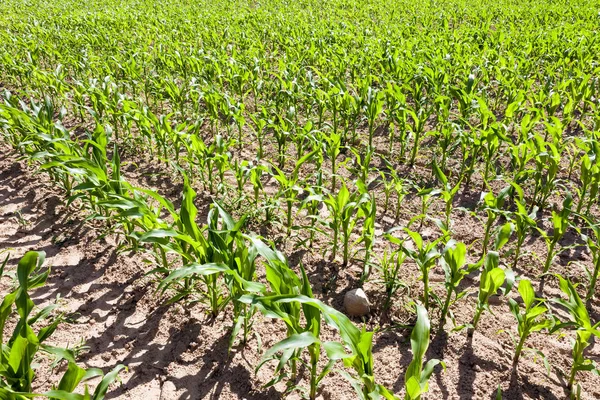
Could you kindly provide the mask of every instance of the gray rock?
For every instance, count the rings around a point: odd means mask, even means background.
[[[344,307],[348,315],[353,316],[358,316],[358,317],[367,315],[370,311],[370,304],[368,299],[366,295],[362,289],[359,288],[348,291],[345,295],[344,300]]]

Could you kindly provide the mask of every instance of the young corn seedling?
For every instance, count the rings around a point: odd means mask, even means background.
[[[546,274],[549,270],[554,257],[558,255],[563,249],[556,250],[556,246],[566,232],[570,224],[569,219],[571,213],[572,197],[570,193],[568,193],[562,204],[562,208],[560,211],[552,210],[552,219],[553,229],[552,236],[550,236],[541,230],[539,230],[545,240],[547,247],[547,255],[543,270],[543,274]]]
[[[417,157],[420,144],[421,138],[425,130],[426,123],[430,116],[432,111],[431,109],[427,111],[420,107],[415,113],[415,110],[407,109],[407,113],[411,116],[411,121],[409,125],[411,128],[411,132],[413,136],[414,143],[410,158],[409,165],[414,166]]]
[[[458,130],[459,140],[461,148],[462,159],[460,172],[459,173],[460,179],[465,182],[464,186],[464,190],[466,190],[470,187],[470,183],[475,170],[477,160],[478,160],[482,145],[482,142],[479,134],[473,134],[473,128],[469,127],[471,129],[462,128]]]
[[[502,141],[506,141],[507,140],[505,136],[501,125],[494,123],[486,130],[482,132],[482,138],[485,160],[485,165],[483,175],[483,183],[484,187],[487,184],[492,166],[496,158]],[[494,172],[493,179],[496,175]]]
[[[214,165],[216,166],[219,177],[219,184],[217,187],[217,192],[224,193],[226,183],[225,174],[230,168],[230,161],[232,157],[231,152],[228,150],[233,146],[234,142],[232,139],[226,140],[220,135],[217,135],[215,139],[215,153],[210,156],[213,158]],[[213,179],[210,176],[209,179]]]
[[[336,188],[337,168],[337,157],[341,154],[342,146],[342,138],[340,134],[334,133],[327,134],[329,135],[323,134],[322,138],[323,140],[324,153],[329,157],[331,164],[331,191],[335,192]]]
[[[445,205],[445,220],[443,225],[444,227],[444,231],[447,232],[450,230],[451,217],[452,207],[454,199],[460,188],[461,180],[459,179],[457,183],[453,187],[450,183],[447,177],[434,159],[432,162],[432,168],[437,178],[440,182],[442,184],[442,188],[439,193],[443,200]]]
[[[269,118],[266,110],[263,106],[261,113],[251,114],[250,113],[250,117],[255,126],[254,131],[257,139],[258,145],[258,152],[257,157],[259,160],[263,158],[264,138],[264,133],[265,129],[268,125]]]
[[[336,344],[323,344],[330,361],[315,380],[317,356],[316,348],[311,351],[310,346],[318,344],[318,336],[305,334],[303,338],[295,337],[289,345],[294,350],[290,350],[287,344],[281,348],[282,354],[277,368],[278,374],[289,361],[291,365],[291,381],[295,379],[297,371],[296,365],[298,349],[308,346],[310,352],[314,350],[314,359],[311,354],[311,393],[317,393],[312,389],[314,381],[317,385],[338,359],[343,359],[345,366],[355,369],[356,376],[341,372],[352,384],[358,397],[363,400],[368,400],[378,395],[391,400],[396,398],[382,386],[375,383],[373,368],[372,339],[373,333],[359,330],[345,315],[313,298],[311,290],[304,272],[302,280],[289,268],[282,254],[269,248],[261,241],[255,238],[250,238],[260,255],[266,259],[266,275],[272,292],[267,296],[246,295],[241,297],[240,301],[256,305],[265,315],[281,319],[285,322],[288,330],[288,337],[308,331],[307,327],[316,328],[316,324],[308,321],[315,321],[316,313],[307,313],[306,306],[318,308],[328,324],[339,330],[344,343],[351,351],[350,355],[344,353],[343,348]],[[304,319],[308,325],[302,326],[301,310],[310,317]],[[299,339],[303,340],[304,346],[296,346]]]
[[[401,287],[406,287],[406,284],[399,279],[399,271],[406,257],[405,253],[401,251],[390,251],[386,249],[383,254],[378,267],[381,274],[383,283],[385,290],[385,299],[383,308],[386,312],[391,305],[392,298]]]
[[[545,307],[543,301],[535,298],[535,294],[530,281],[525,278],[519,281],[518,290],[523,300],[524,307],[522,310],[514,299],[509,299],[509,306],[512,313],[517,320],[518,328],[519,341],[516,347],[513,359],[513,368],[517,366],[525,342],[531,333],[537,332],[545,329],[549,329],[553,324],[553,320],[544,316],[549,310]]]
[[[303,302],[295,301],[300,299],[307,300],[312,299],[312,291],[304,270],[302,269],[303,275],[301,293],[297,296],[275,296],[255,297],[253,301],[265,315],[282,319],[293,333],[273,346],[265,352],[260,363],[256,369],[257,372],[266,362],[273,360],[279,361],[275,373],[278,375],[265,386],[270,386],[287,377],[284,368],[287,364],[291,364],[292,374],[292,379],[295,378],[296,369],[295,362],[302,362],[309,371],[309,381],[308,398],[312,400],[316,399],[319,385],[324,377],[330,373],[338,360],[348,357],[340,343],[336,342],[322,342],[320,338],[322,311],[307,301]],[[328,359],[326,365],[319,372],[319,362],[321,358],[321,348],[325,349]],[[300,304],[302,314],[296,313],[288,314],[285,309],[285,305],[292,306],[295,312]],[[294,389],[304,391],[303,388],[298,387],[290,380],[288,384],[288,392]],[[307,350],[309,357],[309,362],[305,363],[301,357],[303,350]],[[302,316],[306,322],[304,326],[299,318]]]
[[[294,204],[297,200],[298,195],[303,191],[302,187],[298,186],[299,174],[301,167],[306,163],[311,160],[318,150],[316,149],[301,158],[296,163],[293,171],[289,174],[284,173],[283,171],[274,165],[270,166],[277,172],[271,174],[278,182],[280,186],[279,194],[284,197],[286,204],[286,231],[288,236],[290,235],[292,227],[292,209]]]
[[[556,186],[561,156],[558,149],[553,143],[547,143],[537,133],[530,142],[535,155],[534,157],[536,169],[533,175],[535,182],[535,187],[533,197],[533,205],[539,206],[540,211],[544,209],[548,199]]]
[[[394,151],[394,143],[400,143],[399,159],[404,159],[406,149],[407,127],[406,97],[402,92],[402,87],[389,81],[385,92],[386,106],[384,110],[388,124],[389,134],[389,150],[390,156]]]
[[[503,213],[504,202],[512,187],[508,186],[501,190],[497,197],[491,192],[483,192],[480,199],[483,208],[486,212],[487,218],[485,226],[485,231],[482,246],[483,246],[482,255],[487,254],[488,244],[494,222],[495,222],[500,214]]]
[[[514,182],[512,185],[515,189],[517,196],[515,203],[517,209],[511,213],[507,213],[508,218],[513,224],[516,237],[516,241],[514,249],[514,258],[512,266],[513,271],[517,266],[518,262],[521,255],[521,251],[526,238],[531,231],[537,227],[536,216],[538,208],[534,206],[530,213],[528,212],[524,197],[522,188]]]
[[[255,309],[237,301],[241,296],[251,292],[259,292],[264,291],[264,285],[255,282],[255,260],[258,254],[256,247],[249,244],[241,232],[246,220],[247,215],[242,216],[239,221],[235,221],[216,201],[208,214],[208,242],[211,246],[207,251],[207,257],[213,266],[218,265],[226,267],[223,276],[229,291],[229,296],[233,301],[233,317],[234,323],[229,345],[230,350],[239,332],[243,327],[242,343],[246,344],[251,326],[251,319]]]
[[[267,279],[270,285],[271,292],[263,296],[247,295],[240,298],[240,302],[255,306],[266,316],[283,320],[287,326],[288,336],[272,347],[264,354],[261,362],[256,369],[258,371],[268,360],[278,360],[278,365],[275,371],[276,376],[265,386],[270,386],[288,377],[285,367],[289,364],[291,373],[287,391],[298,389],[293,382],[296,378],[297,370],[297,362],[303,362],[301,355],[304,348],[309,354],[310,362],[306,365],[310,372],[310,381],[309,396],[311,400],[316,398],[318,386],[321,381],[332,369],[336,361],[346,356],[342,346],[336,342],[320,342],[322,309],[315,307],[312,290],[303,267],[301,280],[287,265],[282,255],[266,246],[263,242],[255,238],[249,238],[258,253],[266,259]],[[329,361],[319,374],[318,367],[322,347],[326,350]]]
[[[592,335],[600,338],[600,331],[597,329],[600,323],[593,324],[585,306],[578,294],[575,286],[568,280],[559,275],[556,275],[559,281],[559,285],[562,292],[567,296],[567,300],[560,298],[551,299],[552,302],[565,308],[569,313],[570,321],[557,323],[551,331],[554,332],[563,328],[574,328],[576,336],[573,341],[572,356],[572,365],[567,386],[571,395],[571,399],[578,398],[577,394],[579,390],[575,386],[577,372],[582,371],[590,371],[598,374],[598,370],[596,364],[585,356],[584,351],[591,343]]]
[[[375,130],[375,122],[383,110],[384,101],[385,99],[384,92],[369,87],[365,101],[365,113],[367,117],[368,123],[369,144],[368,147],[369,150],[373,149],[373,138]]]
[[[0,342],[2,349],[0,356],[0,387],[4,387],[10,391],[30,393],[35,374],[32,364],[37,352],[41,349],[47,351],[52,347],[46,347],[43,343],[48,337],[52,335],[61,321],[61,317],[51,320],[49,325],[40,329],[36,335],[31,326],[38,320],[46,316],[52,311],[53,307],[47,308],[34,317],[30,317],[34,304],[27,291],[44,285],[50,270],[41,271],[45,258],[45,253],[30,251],[24,255],[17,265],[18,288],[6,295],[0,305]],[[14,305],[20,318],[19,322],[15,327],[12,337],[5,344],[4,340],[5,324],[13,312]]]
[[[429,209],[433,203],[435,197],[441,193],[441,189],[421,187],[413,183],[413,186],[416,191],[416,195],[421,199],[421,213],[411,218],[407,226],[410,227],[415,221],[419,220],[419,229],[421,229],[425,220],[426,220]]]
[[[381,171],[379,172],[381,185],[383,186],[384,196],[384,204],[383,211],[385,214],[388,210],[391,194],[394,187],[394,183],[392,179],[388,178],[387,174],[385,172]]]
[[[589,283],[585,299],[586,301],[590,301],[595,294],[598,277],[600,273],[600,225],[591,223],[590,218],[586,218],[590,229],[593,235],[593,237],[583,234],[581,235],[582,239],[587,245],[592,255],[593,271],[586,270],[589,279]]]
[[[374,196],[370,194],[366,186],[361,181],[357,181],[357,186],[362,194],[367,196],[368,200],[361,203],[360,208],[357,214],[357,218],[362,218],[363,222],[362,231],[360,237],[355,244],[364,243],[365,257],[363,261],[363,271],[360,280],[361,283],[365,282],[371,274],[371,256],[373,252],[373,246],[375,243],[375,221],[377,217],[377,204]]]
[[[357,213],[362,204],[370,200],[368,195],[357,192],[350,194],[344,182],[336,196],[330,194],[323,201],[329,210],[330,214],[328,226],[333,232],[332,246],[332,258],[335,259],[339,245],[340,235],[341,237],[343,254],[343,266],[347,266],[349,260],[350,252],[349,246],[350,242],[350,236],[357,221]]]
[[[353,159],[354,167],[346,167],[350,172],[358,177],[357,180],[362,182],[366,185],[370,184],[369,179],[369,173],[371,170],[371,160],[374,153],[374,150],[370,148],[367,148],[363,156],[359,151],[352,147],[349,147],[354,156],[354,161]]]
[[[586,200],[586,196],[589,191],[589,199],[587,199],[587,206],[584,214],[588,216],[592,203],[597,198],[600,179],[600,161],[595,154],[590,155],[585,153],[581,160],[581,171],[580,176],[581,182],[581,186],[577,188],[579,200],[576,210],[576,214],[580,214]]]
[[[184,267],[173,270],[169,268],[164,249],[161,249],[161,255],[164,265],[154,271],[169,274],[160,283],[157,290],[163,293],[170,288],[174,288],[176,293],[166,303],[173,303],[192,296],[192,302],[205,301],[209,306],[210,312],[213,318],[227,305],[229,298],[224,297],[219,278],[229,268],[222,263],[222,258],[219,254],[218,243],[212,243],[205,238],[204,231],[209,227],[199,227],[196,221],[197,209],[194,203],[196,195],[185,177],[183,197],[180,211],[175,221],[177,230],[166,231],[162,230],[152,231],[145,234],[139,239],[143,241],[156,241],[168,250],[177,253],[181,258]],[[213,230],[217,229],[218,220],[209,217],[209,223],[213,224]],[[205,285],[205,289],[200,289],[198,285],[199,281]],[[174,238],[174,243],[170,243],[165,239]]]
[[[388,231],[385,236],[390,242],[399,246],[402,252],[416,263],[421,273],[421,279],[424,286],[422,300],[426,309],[429,309],[429,298],[431,291],[429,284],[429,275],[430,271],[435,265],[437,259],[441,256],[437,248],[438,244],[444,240],[443,236],[432,242],[424,243],[422,236],[417,232],[412,231],[405,227],[403,231],[409,235],[414,247],[407,245],[404,240],[399,239],[391,235],[394,230]]]
[[[389,200],[390,193],[393,191],[396,195],[395,221],[399,220],[403,200],[407,193],[406,182],[403,178],[400,177],[391,163],[383,157],[380,157],[386,167],[386,172],[385,176],[381,171],[383,182],[384,180],[385,199],[386,207],[384,211],[387,211],[387,204]]]
[[[249,179],[252,185],[254,198],[254,203],[258,205],[259,199],[259,195],[263,189],[263,185],[262,180],[263,173],[268,171],[266,167],[262,165],[257,165],[250,170],[250,174]]]
[[[310,224],[307,229],[309,230],[308,247],[311,248],[314,242],[316,232],[320,230],[316,226],[319,219],[319,205],[323,203],[322,171],[317,171],[316,185],[306,187],[309,194],[303,202],[303,206],[302,207],[306,209],[308,214],[307,217],[310,221]]]
[[[281,169],[285,165],[286,155],[287,150],[289,143],[289,139],[294,129],[294,125],[292,121],[285,116],[277,115],[277,122],[274,122],[268,125],[272,130],[277,143],[278,153],[278,164]]]
[[[365,282],[369,277],[371,272],[371,258],[375,241],[375,222],[377,217],[376,212],[376,202],[374,196],[366,194],[369,198],[369,200],[362,203],[358,213],[357,214],[357,218],[363,218],[363,225],[361,235],[356,244],[362,243],[364,246],[364,250],[365,254],[363,262],[363,271],[360,280],[361,283]]]
[[[240,162],[236,159],[232,167],[236,182],[238,199],[241,200],[244,195],[244,187],[250,178],[253,169],[255,168],[253,164],[248,162],[247,160],[243,160]],[[238,206],[240,203],[238,200]]]
[[[445,364],[438,359],[432,359],[423,365],[425,355],[429,346],[430,338],[430,323],[426,308],[417,304],[416,307],[417,317],[417,321],[411,333],[411,347],[413,355],[413,359],[409,365],[405,374],[405,387],[406,391],[405,400],[420,400],[422,394],[428,393],[429,381],[436,365],[441,364],[445,369]]]
[[[397,398],[383,386],[376,383],[374,375],[374,359],[372,351],[373,332],[369,332],[365,330],[358,330],[344,315],[338,316],[336,321],[346,345],[352,350],[352,356],[343,358],[344,366],[355,369],[356,377],[344,372],[340,372],[352,385],[359,400],[364,400],[382,398],[389,400],[396,400]],[[331,318],[336,314],[328,313],[327,316]]]
[[[499,253],[491,251],[487,253],[484,264],[484,268],[481,274],[477,305],[476,306],[475,314],[468,332],[471,337],[476,329],[481,316],[484,310],[491,312],[489,305],[489,298],[497,293],[497,291],[501,288],[505,281],[505,271],[499,267]]]
[[[395,396],[384,387],[375,382],[373,368],[372,340],[373,332],[361,331],[342,313],[305,294],[298,295],[244,296],[241,301],[254,304],[267,316],[283,320],[288,327],[289,336],[268,351],[268,356],[280,361],[275,371],[279,374],[268,384],[273,384],[281,379],[283,367],[291,363],[292,374],[291,381],[295,378],[295,364],[299,359],[299,351],[306,347],[310,355],[310,362],[307,366],[310,371],[310,386],[309,399],[315,399],[319,382],[331,371],[337,360],[342,360],[346,367],[354,369],[355,377],[344,371],[339,371],[352,384],[359,399],[364,400],[382,397],[389,400],[396,400]],[[335,342],[321,342],[313,332],[317,329],[316,318],[322,315],[326,323],[338,330],[345,345]],[[288,276],[297,284],[298,278],[293,279],[291,270],[281,263],[271,275],[270,281],[274,287],[281,287],[281,277]],[[318,375],[317,364],[320,357],[318,351],[321,345],[330,360]],[[301,325],[300,310],[305,314],[307,323],[304,327]],[[352,351],[350,355],[346,353],[344,346]],[[286,267],[290,272],[280,274]],[[294,385],[288,389],[296,389]],[[296,314],[291,314],[292,309]]]
[[[254,237],[248,237],[258,254],[265,259],[266,276],[270,290],[265,296],[247,295],[240,298],[240,302],[256,306],[264,315],[281,319],[286,323],[288,338],[296,334],[313,331],[320,328],[320,320],[308,319],[306,329],[302,325],[302,306],[297,302],[293,301],[294,297],[304,294],[313,295],[304,272],[302,280],[290,269],[284,256],[279,252],[272,249],[259,239]],[[296,379],[298,358],[296,354],[299,348],[295,347],[291,351],[287,351],[281,356],[279,365],[276,370],[277,377],[269,384],[274,384],[287,376],[284,369],[289,360],[291,372],[290,382]],[[292,301],[278,301],[289,296]],[[316,316],[310,313],[310,317]]]
[[[446,297],[441,309],[441,315],[439,325],[439,331],[443,330],[448,314],[453,319],[450,307],[457,301],[466,295],[467,291],[458,292],[458,287],[463,278],[475,269],[478,268],[478,264],[470,265],[466,265],[466,257],[467,249],[465,244],[451,240],[446,245],[439,260],[445,274],[445,279]]]

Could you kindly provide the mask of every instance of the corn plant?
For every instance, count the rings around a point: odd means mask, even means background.
[[[445,238],[443,236],[429,243],[425,243],[421,235],[417,232],[412,231],[404,227],[403,231],[409,235],[414,246],[413,249],[402,240],[391,235],[392,231],[388,231],[385,236],[391,243],[398,245],[401,251],[408,257],[416,263],[421,273],[420,279],[422,280],[424,286],[422,299],[426,310],[429,308],[429,299],[431,291],[429,284],[429,274],[431,269],[435,267],[436,261],[440,256],[437,246]]]
[[[492,227],[494,223],[503,211],[503,207],[507,196],[511,189],[511,186],[507,186],[496,196],[491,192],[483,192],[481,195],[481,199],[483,210],[485,210],[487,217],[482,245],[482,253],[484,256],[487,252],[488,244],[491,233]]]
[[[357,244],[362,243],[364,246],[364,250],[365,254],[363,262],[363,271],[359,282],[363,282],[369,278],[371,271],[371,258],[375,241],[375,222],[377,217],[376,212],[376,204],[375,197],[369,194],[365,186],[360,190],[367,194],[369,200],[363,201],[357,214],[357,218],[363,218],[362,230],[360,237],[357,241]]]
[[[348,264],[350,253],[349,244],[350,246],[350,236],[357,221],[357,214],[362,204],[369,201],[368,195],[357,192],[350,193],[344,182],[336,195],[329,194],[323,201],[330,213],[329,221],[325,223],[333,231],[332,248],[332,258],[335,259],[338,250],[340,237],[341,235],[343,262],[343,267]]]
[[[257,139],[258,145],[258,149],[257,158],[262,160],[264,151],[264,131],[268,124],[268,115],[265,107],[261,107],[261,113],[250,114],[250,118],[255,125],[254,130]]]
[[[323,134],[322,138],[323,140],[324,153],[329,157],[331,164],[331,190],[333,193],[336,189],[337,168],[338,166],[337,159],[341,153],[342,147],[342,136],[339,134],[333,132],[327,135]]]
[[[374,151],[368,147],[364,154],[360,155],[362,154],[356,149],[350,146],[351,153],[352,152],[354,156],[353,164],[355,165],[346,167],[352,174],[357,176],[357,180],[361,182],[365,185],[370,185],[369,174],[371,170],[371,160],[373,156]]]
[[[340,328],[340,333],[347,347],[351,349],[352,355],[343,359],[345,367],[353,368],[356,375],[353,376],[347,373],[341,373],[352,385],[358,398],[362,400],[367,400],[373,398],[384,398],[390,400],[397,398],[390,391],[383,386],[375,382],[372,348],[373,332],[369,332],[364,329],[358,330],[344,315],[338,315],[330,312],[326,315],[331,319],[335,318],[336,324]]]
[[[530,334],[545,329],[550,329],[553,324],[553,320],[544,315],[548,312],[548,308],[544,306],[544,301],[535,298],[535,294],[530,281],[526,279],[521,279],[518,286],[518,290],[523,301],[524,307],[522,310],[514,299],[509,299],[509,306],[512,313],[517,320],[517,324],[519,339],[513,358],[513,368],[517,365],[525,343]]]
[[[386,207],[384,211],[387,211],[387,207],[389,200],[390,194],[393,190],[396,196],[395,221],[398,221],[400,216],[402,202],[407,193],[406,180],[399,176],[394,167],[389,161],[382,157],[380,158],[386,166],[387,173],[380,172],[384,183],[385,201]]]
[[[587,204],[585,214],[589,214],[591,206],[593,203],[593,199],[597,198],[600,179],[600,160],[597,159],[596,154],[588,155],[590,154],[585,154],[581,160],[581,171],[580,175],[581,179],[581,185],[578,191],[579,199],[575,213],[579,214],[582,210],[589,191],[589,199],[587,199]]]
[[[288,115],[285,116],[277,115],[275,121],[271,121],[269,126],[272,130],[274,138],[276,139],[278,151],[278,164],[281,169],[285,165],[286,155],[287,148],[289,144],[289,139],[292,134],[294,128],[294,124],[288,117]]]
[[[521,253],[522,247],[527,237],[528,233],[537,227],[536,217],[538,208],[534,206],[530,213],[528,211],[525,202],[522,188],[517,183],[511,183],[518,195],[515,202],[516,210],[507,214],[508,218],[512,221],[516,237],[516,243],[515,243],[512,268],[514,270],[517,266]]]
[[[411,121],[409,124],[413,138],[414,142],[409,161],[409,165],[414,165],[417,157],[421,139],[424,133],[426,123],[429,118],[431,114],[432,110],[425,110],[422,108],[417,109],[419,110],[407,109],[407,114],[411,117]]]
[[[432,168],[435,175],[442,185],[442,188],[439,193],[445,204],[445,212],[444,210],[445,218],[444,223],[445,231],[449,231],[450,229],[452,207],[454,199],[460,188],[461,184],[460,178],[455,185],[451,185],[447,177],[434,159],[432,163]]]
[[[310,379],[309,398],[315,400],[319,383],[332,369],[336,361],[346,356],[341,345],[334,342],[321,342],[319,338],[321,329],[322,311],[308,302],[299,301],[304,299],[308,300],[313,298],[312,290],[304,269],[302,269],[302,279],[298,278],[296,274],[289,268],[281,254],[268,248],[263,242],[255,238],[250,238],[257,252],[267,260],[267,278],[272,292],[262,296],[243,296],[239,298],[241,302],[258,308],[266,316],[283,320],[287,326],[288,336],[265,352],[261,361],[257,367],[257,371],[267,362],[271,360],[278,360],[278,365],[275,371],[275,377],[265,385],[270,387],[288,376],[285,368],[289,363],[291,371],[288,391],[298,389],[293,383],[296,378],[298,361],[302,362],[301,353],[304,348],[309,353],[310,361],[307,366],[310,371]],[[319,373],[318,366],[322,346],[326,350],[329,360],[326,366]],[[302,320],[307,321],[303,325]]]
[[[0,355],[0,387],[4,387],[10,391],[30,393],[35,374],[32,364],[36,355],[39,350],[51,351],[52,347],[45,347],[44,341],[53,334],[62,318],[55,318],[45,327],[40,329],[37,334],[33,331],[32,326],[35,322],[48,314],[53,308],[44,310],[31,319],[30,317],[34,304],[27,291],[44,285],[50,270],[40,270],[45,259],[45,252],[28,252],[19,262],[17,268],[18,288],[5,296],[0,307],[0,342],[2,346],[2,351]],[[13,311],[15,305],[20,319],[7,343],[4,342],[5,323]]]
[[[491,251],[487,253],[484,264],[484,268],[480,277],[480,283],[476,308],[469,332],[469,336],[471,336],[476,328],[482,314],[484,310],[491,312],[489,305],[489,298],[497,293],[504,283],[506,274],[498,265],[499,263],[499,254]]]
[[[542,210],[545,208],[547,201],[555,187],[557,182],[557,177],[559,169],[560,157],[559,151],[555,144],[546,142],[538,134],[530,142],[535,155],[534,157],[536,168],[533,174],[535,182],[535,189],[533,195],[533,204],[537,206]]]
[[[216,203],[209,213],[208,226],[201,228],[195,222],[197,210],[193,204],[194,192],[188,187],[184,196],[184,201],[182,205],[181,218],[185,233],[172,234],[180,243],[178,250],[183,259],[192,261],[170,272],[159,284],[158,290],[163,293],[168,289],[174,289],[176,293],[167,301],[171,303],[190,297],[190,303],[204,302],[208,305],[212,318],[216,317],[230,301],[248,292],[262,291],[263,285],[253,282],[255,269],[254,262],[257,252],[248,248],[239,231],[245,222],[245,217],[236,222]],[[238,308],[236,304],[234,308],[235,325],[233,331],[234,338],[240,328],[240,324],[244,323],[244,342],[248,334],[250,311]],[[224,276],[229,288],[229,294],[224,293],[220,276]],[[163,269],[157,269],[156,272],[168,272]],[[204,287],[197,287],[200,281]],[[202,233],[208,231],[207,237]],[[144,240],[148,240],[147,234]]]
[[[283,171],[274,165],[270,165],[276,172],[271,174],[276,179],[280,186],[279,194],[285,199],[286,205],[286,231],[288,236],[290,235],[292,227],[292,208],[297,199],[298,195],[304,190],[298,184],[300,168],[309,161],[316,154],[317,150],[315,149],[298,160],[295,165],[293,171],[289,174],[284,173]]]
[[[371,149],[373,148],[373,137],[375,129],[375,122],[381,113],[383,109],[384,101],[384,92],[376,90],[369,86],[366,98],[364,99],[365,103],[365,112],[368,122],[368,135],[369,139],[368,144],[368,148]]]
[[[309,186],[307,190],[310,194],[304,199],[302,207],[307,210],[307,217],[310,221],[310,226],[306,227],[309,230],[308,247],[312,247],[315,237],[315,235],[318,230],[316,223],[319,221],[319,206],[323,200],[322,175],[321,171],[317,171],[317,184],[313,186]]]
[[[436,188],[430,187],[422,187],[414,183],[413,182],[413,187],[416,191],[416,195],[421,199],[421,208],[420,213],[412,217],[408,224],[409,228],[415,221],[419,220],[419,229],[422,228],[424,222],[427,217],[429,208],[431,207],[436,196],[438,196],[441,192],[441,190]]]
[[[467,289],[458,293],[458,287],[463,278],[475,269],[479,267],[477,264],[471,265],[466,265],[466,259],[467,249],[465,244],[463,243],[450,240],[446,245],[439,260],[445,275],[445,282],[446,296],[441,309],[441,315],[438,329],[443,330],[448,314],[452,317],[452,313],[450,309],[451,305],[462,298],[467,294]]]
[[[402,287],[408,286],[400,280],[399,275],[400,269],[406,257],[405,253],[401,251],[390,251],[387,249],[384,251],[380,261],[377,267],[381,274],[383,283],[385,290],[385,299],[383,308],[386,312],[390,307],[392,298],[397,291]]]
[[[557,323],[551,331],[566,328],[574,328],[576,336],[573,341],[572,358],[572,364],[567,385],[572,399],[577,398],[578,389],[575,387],[577,371],[590,371],[598,373],[597,365],[585,356],[584,351],[591,343],[592,335],[600,338],[600,332],[597,328],[600,324],[600,322],[593,324],[585,306],[578,294],[575,286],[568,280],[559,275],[556,275],[559,281],[559,285],[562,292],[567,296],[567,300],[560,298],[551,299],[552,302],[565,308],[569,313],[570,321]]]
[[[441,363],[445,369],[445,365],[440,360],[432,359],[423,365],[425,355],[429,346],[430,338],[430,323],[426,308],[418,304],[416,305],[417,321],[411,333],[411,347],[413,355],[413,359],[409,365],[405,374],[405,387],[406,391],[405,400],[419,400],[422,394],[427,393],[428,389],[428,382],[434,370],[435,366]]]
[[[337,342],[326,342],[322,343],[319,339],[321,328],[322,315],[319,309],[308,304],[303,304],[298,308],[299,303],[293,302],[294,297],[282,295],[254,297],[252,304],[256,305],[265,315],[282,319],[288,327],[288,336],[267,350],[256,369],[257,372],[267,361],[278,360],[278,365],[275,371],[276,377],[266,384],[267,388],[287,377],[285,366],[290,363],[292,372],[288,390],[298,389],[292,383],[296,376],[296,365],[298,361],[302,362],[301,353],[303,349],[307,350],[310,360],[307,366],[310,372],[310,381],[309,396],[311,400],[316,398],[318,386],[321,381],[332,369],[335,362],[345,356],[343,349]],[[312,299],[312,291],[304,270],[301,287],[297,288],[302,295]],[[329,360],[326,366],[319,373],[318,366],[322,345],[326,350]],[[301,316],[305,318],[306,324],[302,327]]]
[[[590,272],[586,267],[586,272],[589,278],[589,282],[585,299],[587,301],[591,300],[595,293],[598,276],[600,273],[600,226],[591,222],[589,218],[586,218],[589,225],[589,229],[593,235],[593,237],[585,234],[581,234],[581,238],[587,245],[592,255],[593,270]]]
[[[563,201],[562,208],[560,211],[552,210],[552,219],[553,229],[552,236],[550,236],[540,229],[540,232],[545,240],[547,247],[547,256],[544,264],[543,271],[544,274],[548,272],[550,268],[553,259],[561,250],[556,251],[556,246],[566,232],[570,225],[569,218],[571,213],[572,197],[570,192]]]

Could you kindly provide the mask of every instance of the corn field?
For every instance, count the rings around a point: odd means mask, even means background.
[[[376,399],[477,398],[600,398],[599,306],[597,283],[600,272],[600,85],[599,0],[515,1],[318,1],[56,0],[3,0],[0,4],[0,136],[1,152],[43,177],[68,211],[96,230],[99,241],[109,238],[120,258],[144,260],[144,289],[165,309],[180,308],[223,336],[228,359],[248,353],[257,356],[244,372],[250,387],[231,391],[240,398]],[[117,362],[94,367],[78,361],[82,348],[48,344],[72,319],[61,310],[69,295],[49,305],[37,301],[49,283],[59,287],[65,276],[54,272],[43,251],[33,245],[18,254],[0,243],[2,294],[0,309],[0,399],[71,399],[135,398],[128,383],[146,366]],[[366,295],[366,312],[355,312],[343,298],[353,288]],[[209,398],[209,394],[180,394],[155,398]],[[56,381],[43,380],[50,358]],[[160,371],[163,380],[173,377],[168,370]]]

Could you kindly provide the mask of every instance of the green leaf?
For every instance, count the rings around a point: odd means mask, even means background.
[[[405,385],[406,387],[406,392],[409,399],[418,399],[421,394],[421,388],[419,380],[416,377],[412,376],[406,381]]]
[[[299,349],[308,347],[309,346],[320,341],[310,332],[307,331],[299,334],[294,334],[283,340],[279,342],[266,351],[262,359],[266,359],[271,357],[278,352],[290,349]]]
[[[501,227],[498,231],[495,241],[494,248],[497,251],[501,249],[509,240],[514,230],[514,226],[512,223],[508,222]]]
[[[519,283],[518,288],[519,293],[520,293],[526,307],[526,309],[530,308],[535,298],[535,294],[532,286],[530,281],[526,279],[522,279]]]
[[[82,380],[86,373],[85,369],[81,368],[77,364],[73,362],[69,362],[67,369],[59,383],[58,390],[69,392],[73,392],[73,391]]]
[[[92,400],[103,400],[108,390],[109,385],[118,379],[118,373],[122,370],[127,368],[123,365],[119,364],[114,368],[109,373],[105,375],[101,382],[97,386],[92,397]]]
[[[330,360],[339,360],[351,357],[351,355],[347,353],[343,345],[338,342],[329,341],[323,343],[323,348],[325,349],[327,356]]]

